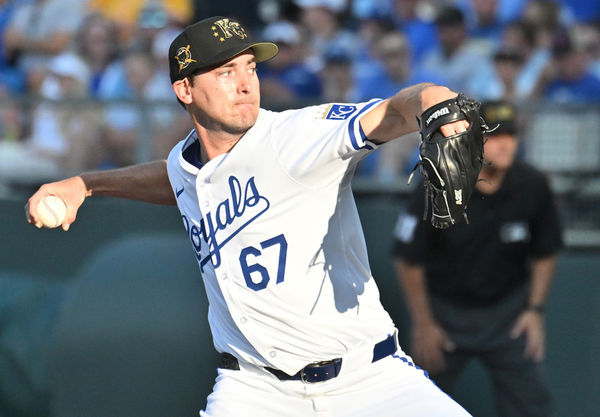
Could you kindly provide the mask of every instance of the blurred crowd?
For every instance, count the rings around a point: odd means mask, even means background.
[[[277,42],[281,50],[275,58],[259,67],[263,107],[279,109],[320,102],[351,102],[388,97],[405,86],[430,80],[482,100],[505,98],[516,101],[539,100],[558,102],[600,102],[600,1],[556,0],[276,0],[207,2],[187,0],[0,0],[0,182],[10,176],[60,176],[86,170],[121,166],[145,159],[165,158],[170,148],[192,128],[185,112],[178,108],[169,82],[167,56],[169,43],[185,25],[212,14],[235,15],[254,37]],[[416,138],[409,138],[366,160],[358,174],[388,180],[413,165]]]

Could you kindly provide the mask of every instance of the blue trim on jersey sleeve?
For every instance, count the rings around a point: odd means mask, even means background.
[[[368,139],[362,128],[362,127],[359,122],[358,129],[359,127],[359,133],[362,140],[365,144],[363,147],[369,150],[373,150],[375,148],[365,142],[368,140]]]
[[[351,143],[355,150],[359,150],[363,148],[372,149],[374,148],[369,145],[364,143],[367,138],[359,123],[359,131],[361,138],[361,142],[365,145],[359,146],[354,130],[354,125],[358,117],[376,104],[383,100],[379,99],[371,102],[365,105],[350,121],[348,125],[348,129]]]

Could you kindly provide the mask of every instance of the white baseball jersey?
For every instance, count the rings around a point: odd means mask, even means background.
[[[244,135],[230,152],[219,156],[203,165],[198,161],[199,145],[195,131],[173,148],[168,159],[168,172],[187,233],[198,261],[209,301],[209,322],[217,351],[230,353],[254,365],[274,367],[292,375],[309,363],[343,356],[353,349],[370,347],[395,331],[393,322],[380,303],[378,290],[370,271],[364,238],[351,187],[351,180],[356,164],[377,146],[367,140],[359,124],[360,118],[381,101],[357,104],[328,104],[275,113],[261,108],[256,124]]]

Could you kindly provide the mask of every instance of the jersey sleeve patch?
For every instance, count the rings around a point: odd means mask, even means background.
[[[332,104],[328,110],[326,114],[325,119],[332,120],[346,120],[357,110],[357,106],[353,105],[341,104]]]

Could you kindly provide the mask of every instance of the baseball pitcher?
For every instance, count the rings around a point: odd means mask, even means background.
[[[265,417],[468,416],[467,412],[439,389],[398,345],[395,325],[380,303],[378,290],[369,267],[366,247],[350,185],[356,164],[379,145],[420,128],[417,121],[426,109],[446,106],[436,125],[442,137],[462,138],[482,129],[467,111],[461,114],[457,94],[440,85],[420,84],[403,90],[390,98],[358,103],[332,103],[281,112],[261,110],[256,64],[277,54],[277,46],[270,42],[253,42],[236,19],[217,16],[189,25],[173,42],[169,50],[170,72],[174,93],[193,121],[195,129],[172,149],[168,159],[109,171],[91,172],[42,186],[26,203],[28,221],[39,226],[36,205],[45,195],[58,195],[67,204],[67,214],[62,226],[65,231],[74,221],[79,207],[87,197],[100,194],[177,206],[210,301],[209,318],[215,349],[223,355],[212,394],[201,417],[260,416]],[[479,153],[468,151],[462,156],[466,160]],[[439,163],[441,156],[427,166]]]

